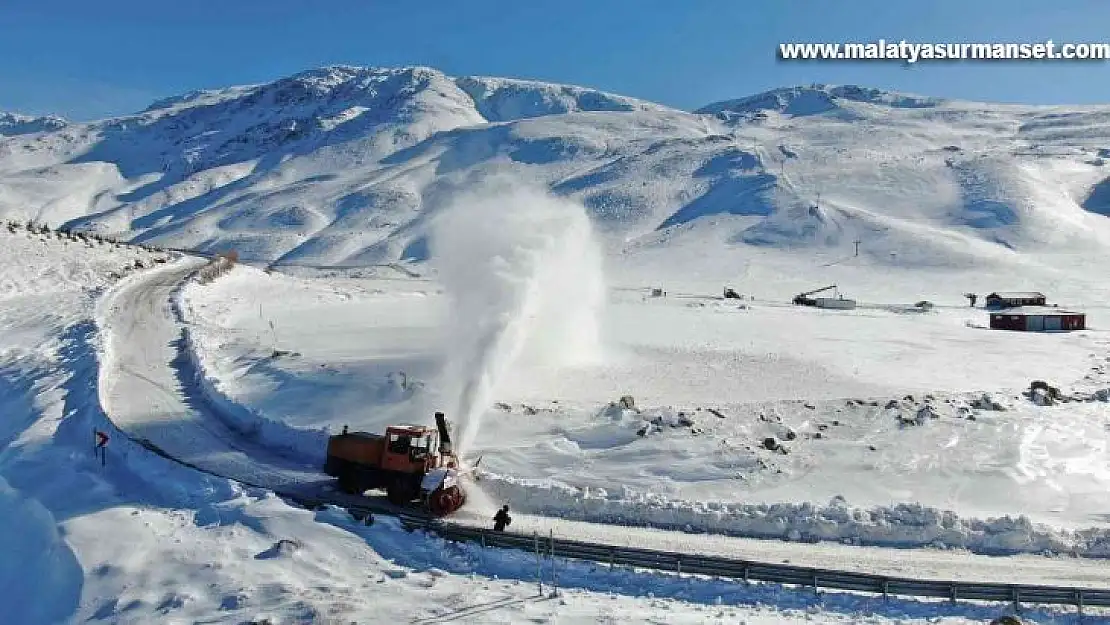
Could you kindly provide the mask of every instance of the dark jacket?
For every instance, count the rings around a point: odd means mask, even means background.
[[[495,529],[500,530],[511,523],[511,518],[507,512],[501,508],[493,518],[495,525]]]

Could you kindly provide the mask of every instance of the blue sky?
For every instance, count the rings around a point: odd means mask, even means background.
[[[934,0],[926,3],[891,0],[685,0],[516,2],[491,0],[404,2],[294,2],[290,0],[185,0],[178,2],[115,0],[4,0],[0,5],[0,109],[90,119],[140,110],[154,99],[195,89],[267,81],[324,64],[429,65],[455,75],[477,74],[530,78],[590,86],[687,109],[780,86],[815,82],[847,83],[964,99],[1036,103],[1110,103],[1110,62],[949,62],[906,66],[896,62],[783,62],[776,59],[777,43],[792,41],[868,41],[880,38],[926,42],[1110,42],[1110,2],[1103,0]]]

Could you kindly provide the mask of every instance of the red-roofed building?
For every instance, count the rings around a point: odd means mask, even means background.
[[[1047,306],[1027,306],[1025,307],[1011,308],[990,313],[990,327],[994,329],[1024,331],[1046,331],[1044,332],[1085,330],[1085,314]]]

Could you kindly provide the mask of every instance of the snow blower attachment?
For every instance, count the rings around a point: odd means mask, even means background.
[[[417,501],[433,515],[444,516],[459,509],[467,500],[460,481],[462,473],[459,461],[454,453],[447,422],[443,412],[435,412],[436,429],[418,425],[401,425],[387,427],[384,435],[361,432],[344,432],[329,438],[324,470],[327,475],[338,478],[338,486],[343,492],[359,494],[371,489],[384,489],[390,502],[396,505],[407,505]]]

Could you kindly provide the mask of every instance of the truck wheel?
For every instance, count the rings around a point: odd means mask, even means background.
[[[446,489],[439,489],[432,493],[428,502],[431,513],[436,516],[445,516],[457,510],[463,505],[465,498],[462,491],[456,486]]]
[[[403,478],[399,478],[390,483],[387,489],[387,497],[391,504],[400,506],[411,502],[415,495],[410,485],[410,480]]]
[[[347,474],[343,474],[338,481],[338,487],[340,491],[349,494],[361,494],[361,490],[358,486],[354,478]]]

